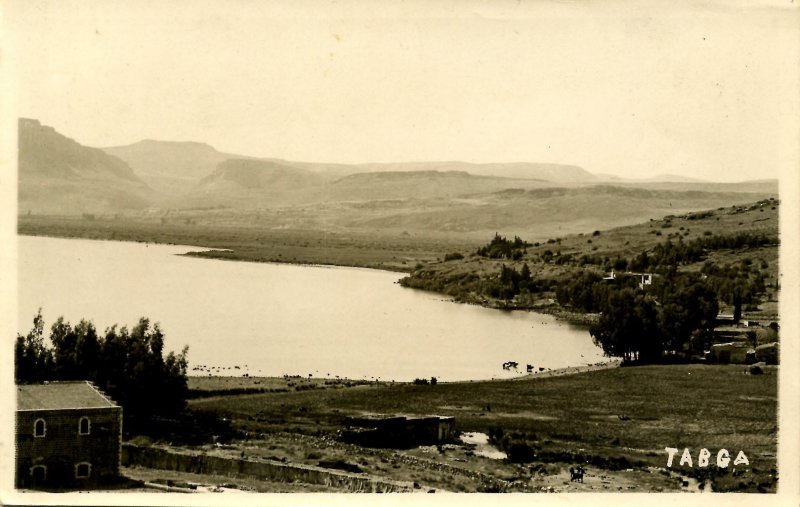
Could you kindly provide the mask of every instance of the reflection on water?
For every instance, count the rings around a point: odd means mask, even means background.
[[[556,368],[600,362],[602,353],[593,343],[587,331],[555,320],[552,316],[519,311],[504,312],[444,301],[440,295],[403,288],[395,283],[402,274],[367,269],[236,262],[196,258],[177,255],[197,248],[137,243],[19,236],[19,331],[28,332],[33,314],[41,306],[48,326],[60,315],[74,324],[83,317],[92,320],[100,331],[115,323],[133,326],[143,315],[160,324],[166,335],[166,349],[178,350],[189,344],[189,362],[194,374],[207,374],[209,365],[215,374],[289,375],[360,378],[403,381],[436,376],[439,381],[499,378],[524,374],[526,366]],[[503,362],[518,361],[520,369],[502,370]]]

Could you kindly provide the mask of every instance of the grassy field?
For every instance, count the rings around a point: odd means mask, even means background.
[[[332,389],[349,388],[373,384],[375,383],[365,380],[338,379],[304,378],[297,376],[288,376],[284,378],[272,377],[257,377],[191,376],[187,378],[190,398],[204,398],[219,395],[276,393],[301,391],[315,389]]]
[[[333,433],[340,428],[345,416],[363,413],[439,414],[456,416],[459,431],[487,431],[499,427],[514,440],[533,446],[539,461],[559,463],[584,462],[606,469],[660,467],[667,465],[665,447],[690,448],[695,460],[701,447],[714,453],[725,447],[734,457],[740,449],[748,456],[751,466],[712,471],[711,478],[714,490],[771,491],[775,488],[777,417],[777,368],[770,368],[761,376],[744,374],[744,366],[671,365],[618,368],[550,378],[473,382],[418,386],[407,384],[384,384],[343,389],[309,389],[300,391],[213,397],[190,401],[192,411],[207,412],[232,419],[239,429],[255,434],[286,431],[307,434]],[[677,467],[677,462],[672,467],[688,475],[702,475],[698,468]]]
[[[109,215],[96,217],[23,215],[18,220],[19,234],[146,242],[201,246],[219,250],[192,254],[204,257],[259,262],[276,262],[367,267],[397,271],[411,271],[417,264],[435,261],[449,251],[474,248],[473,243],[446,237],[437,238],[415,235],[346,232],[327,232],[315,230],[283,230],[260,227],[257,223],[245,224],[232,218],[230,222],[220,219],[210,223],[196,223],[191,216],[162,223],[158,217]]]

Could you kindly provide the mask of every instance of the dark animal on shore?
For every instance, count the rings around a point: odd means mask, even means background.
[[[534,366],[530,364],[527,364],[526,367],[528,373],[532,372],[534,368]]]
[[[579,482],[583,483],[583,478],[585,473],[585,469],[580,465],[576,468],[572,467],[571,466],[569,470],[570,474],[570,482]]]
[[[502,364],[503,368],[503,369],[508,370],[514,368],[512,369],[516,369],[518,366],[518,362],[512,361],[508,361]]]

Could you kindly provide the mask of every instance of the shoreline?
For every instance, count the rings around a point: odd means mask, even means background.
[[[567,367],[550,370],[546,370],[541,372],[530,373],[520,377],[516,377],[508,380],[529,380],[539,378],[548,378],[565,376],[597,371],[617,368],[621,367],[622,359],[608,359],[610,360],[581,366]]]
[[[188,375],[189,382],[196,385],[190,386],[190,390],[201,391],[200,385],[206,383],[211,384],[228,383],[233,384],[228,387],[216,386],[216,389],[207,389],[218,395],[225,395],[224,391],[231,391],[230,395],[243,394],[252,394],[260,392],[286,392],[273,390],[280,384],[287,382],[297,383],[301,385],[312,384],[321,388],[345,386],[350,387],[365,386],[380,387],[412,385],[414,381],[381,381],[349,378],[343,377],[335,379],[325,378],[304,378],[300,376],[243,376],[216,374],[210,375]],[[489,383],[527,381],[536,379],[560,377],[610,369],[619,368],[622,362],[619,358],[586,365],[571,366],[523,374],[513,377],[464,380],[440,381],[440,385],[467,385],[479,383]],[[242,392],[244,390],[253,392]]]
[[[412,272],[413,268],[403,268],[365,263],[354,263],[348,264],[319,261],[314,261],[270,259],[254,259],[236,255],[236,250],[232,248],[211,246],[196,244],[192,245],[183,243],[178,243],[153,240],[104,237],[91,237],[76,235],[60,235],[48,233],[43,234],[27,231],[22,233],[18,230],[16,236],[39,237],[58,239],[70,239],[94,241],[107,241],[140,244],[151,244],[164,246],[183,247],[190,249],[206,249],[204,250],[192,250],[174,255],[186,257],[199,258],[224,261],[243,262],[259,264],[280,264],[302,266],[331,268],[335,267],[365,269],[408,274]],[[227,256],[223,254],[233,254]]]
[[[215,253],[228,253],[235,254],[235,250],[209,247],[199,247],[210,249],[205,251],[192,251],[177,255],[189,257],[224,261],[239,262],[246,262],[260,264],[272,264],[327,268],[336,268],[365,269],[383,271],[391,273],[403,273],[407,274],[411,271],[397,268],[393,269],[390,267],[378,267],[366,264],[340,264],[312,261],[290,261],[274,259],[260,260],[232,257],[234,256],[227,257],[223,255],[212,255]]]
[[[287,260],[273,258],[267,259],[257,259],[244,257],[231,248],[197,244],[193,245],[152,240],[104,237],[89,237],[78,235],[60,235],[48,233],[42,234],[30,231],[22,232],[17,229],[17,236],[40,237],[59,239],[78,239],[94,241],[110,241],[128,243],[149,244],[207,250],[191,250],[187,252],[176,254],[183,257],[263,264],[281,264],[298,266],[332,268],[348,268],[376,270],[396,274],[400,273],[408,275],[413,271],[413,267],[405,268],[356,262],[348,264],[321,261]],[[560,321],[579,326],[590,326],[597,318],[597,314],[586,314],[565,309],[552,302],[542,307],[503,304],[498,300],[484,301],[476,301],[460,299],[441,292],[406,286],[401,283],[402,277],[396,283],[405,288],[424,291],[443,296],[449,301],[454,303],[475,305],[494,310],[507,311],[517,310],[550,315]]]
[[[76,236],[65,235],[45,234],[40,234],[32,232],[21,232],[17,231],[16,234],[17,237],[23,236],[33,238],[43,238],[92,241],[105,241],[121,243],[144,244],[146,245],[151,244],[163,246],[176,247],[191,249],[205,248],[214,249],[214,247],[209,247],[201,245],[194,245],[179,243],[144,240],[111,238]],[[177,255],[187,255],[185,254],[174,254]]]

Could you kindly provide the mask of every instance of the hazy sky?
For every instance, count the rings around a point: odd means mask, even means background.
[[[265,2],[15,0],[6,3],[5,16],[19,115],[36,118],[82,143],[94,146],[127,144],[143,139],[203,141],[228,152],[298,160],[340,162],[459,160],[478,162],[530,161],[577,164],[591,171],[633,177],[670,173],[727,181],[779,176],[779,171],[796,170],[798,63],[798,11],[791,2],[679,2],[615,2],[337,1],[312,0]]]

